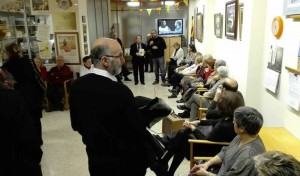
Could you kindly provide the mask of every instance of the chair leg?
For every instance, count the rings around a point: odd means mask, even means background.
[[[194,165],[194,161],[193,150],[193,143],[190,143],[190,169],[192,169]]]

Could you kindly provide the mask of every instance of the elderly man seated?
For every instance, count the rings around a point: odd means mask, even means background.
[[[56,66],[51,68],[47,76],[48,80],[47,95],[49,106],[46,110],[48,112],[59,110],[63,111],[64,110],[64,106],[62,102],[64,91],[64,81],[65,81],[73,77],[73,74],[69,67],[65,65],[63,56],[57,56],[56,61]]]

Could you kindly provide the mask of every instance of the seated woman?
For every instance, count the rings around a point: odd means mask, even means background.
[[[269,151],[254,157],[255,165],[255,167],[259,175],[260,176],[299,176],[300,174],[300,163],[296,158],[291,155],[286,154],[280,151]]]
[[[261,154],[265,152],[265,147],[261,139],[258,134],[263,124],[263,116],[256,109],[249,107],[238,107],[234,112],[234,116],[233,120],[234,124],[234,130],[237,135],[231,142],[228,147],[224,147],[220,152],[211,159],[203,164],[197,165],[193,167],[190,171],[190,175],[193,176],[199,175],[200,176],[206,176],[225,175],[254,176],[258,175],[254,167],[254,163],[253,156]],[[213,167],[216,169],[208,173],[208,169]],[[215,166],[217,166],[221,164],[221,168],[217,170]]]
[[[185,74],[197,74],[201,71],[200,67],[201,69],[202,60],[202,56],[197,56],[195,60],[195,64],[191,65],[192,66],[188,67],[181,71],[181,73],[177,73],[173,74],[173,75],[169,81],[169,82],[173,87],[168,91],[172,93],[173,94],[167,97],[169,98],[176,98],[179,93],[181,88],[180,86],[180,82],[182,78],[183,78]]]
[[[184,52],[182,48],[181,48],[179,43],[177,42],[176,41],[173,45],[174,49],[174,51],[171,57],[169,62],[168,63],[168,79],[170,79],[175,72],[175,70],[183,60],[184,56]],[[170,83],[169,85],[166,81],[166,83],[162,84],[162,86],[170,86]]]
[[[208,120],[188,122],[184,122],[184,128],[179,130],[175,135],[167,136],[161,139],[160,139],[165,146],[166,151],[164,156],[159,163],[163,166],[174,156],[172,163],[166,175],[173,175],[178,167],[185,157],[189,158],[189,146],[188,139],[191,138],[191,133],[197,139],[205,139],[213,141],[217,141],[228,142],[232,140],[235,136],[232,120],[233,120],[233,113],[235,109],[239,107],[244,106],[244,101],[239,95],[234,92],[230,91],[222,91],[221,96],[217,104],[219,111],[223,114],[222,118],[215,120]],[[220,147],[214,148],[215,147],[196,146],[201,147],[199,150],[195,150],[197,155],[200,153],[206,156],[212,156],[216,154],[220,149]]]
[[[35,59],[34,57],[34,61],[37,68],[40,73],[41,77],[43,81],[47,81],[47,70],[45,66],[44,66],[41,58],[40,57],[36,57]]]

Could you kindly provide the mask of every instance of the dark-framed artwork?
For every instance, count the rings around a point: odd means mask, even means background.
[[[79,42],[78,32],[55,32],[55,37],[56,49],[57,55],[61,55],[64,56],[65,62],[66,64],[73,65],[80,65],[81,63],[80,55]]]
[[[243,21],[244,6],[244,4],[242,3],[240,4],[239,5],[239,38],[240,42],[242,39],[242,35]]]
[[[284,3],[284,15],[288,17],[293,17],[295,14],[295,16],[298,15],[299,17],[300,13],[300,1],[298,0],[285,0]]]
[[[196,39],[200,42],[204,41],[203,40],[203,15],[202,13],[198,13],[196,17]]]
[[[222,38],[223,26],[223,15],[220,13],[216,13],[218,14],[214,14],[214,33],[216,37],[221,38]]]
[[[225,6],[225,36],[230,39],[236,40],[237,36],[237,28],[238,10],[238,0],[234,0],[227,2]]]

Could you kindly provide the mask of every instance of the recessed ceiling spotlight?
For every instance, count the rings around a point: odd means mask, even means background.
[[[164,4],[168,6],[174,6],[175,2],[176,1],[165,1],[163,2],[162,0],[161,4],[164,5]]]
[[[136,7],[140,6],[140,3],[138,2],[127,2],[127,5],[131,7]]]

